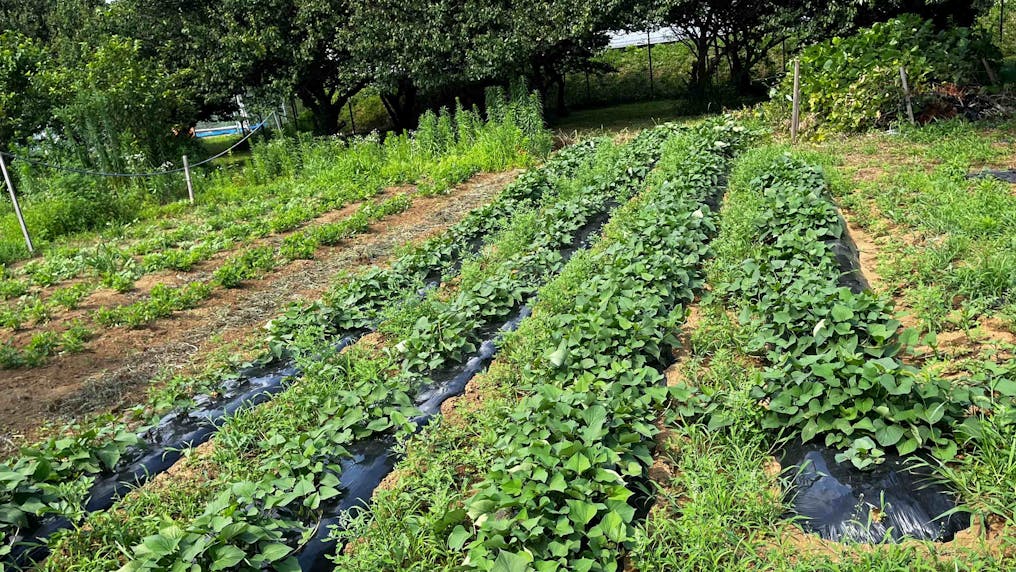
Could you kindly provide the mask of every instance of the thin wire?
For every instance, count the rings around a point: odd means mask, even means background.
[[[34,165],[72,173],[95,176],[108,177],[128,178],[151,177],[183,172],[183,167],[165,171],[137,173],[110,173],[57,165],[35,159],[27,158],[0,151],[0,153],[13,161],[19,161]],[[215,155],[197,163],[190,165],[191,169],[207,164],[227,154],[243,143],[264,127],[270,118],[277,113],[273,111],[271,115],[263,121],[253,130],[227,149]]]

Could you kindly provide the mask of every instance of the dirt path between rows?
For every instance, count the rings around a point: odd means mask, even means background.
[[[292,230],[270,234],[264,237],[237,241],[230,247],[216,253],[185,271],[180,270],[164,269],[144,274],[136,280],[131,291],[121,293],[107,287],[99,286],[83,298],[74,310],[63,311],[41,323],[23,326],[20,330],[11,334],[7,341],[20,348],[28,344],[32,337],[43,331],[63,332],[73,323],[82,322],[99,335],[104,334],[104,327],[93,321],[93,314],[102,308],[117,308],[148,299],[155,285],[181,287],[196,281],[211,281],[215,271],[229,259],[248,249],[259,247],[278,249],[287,237],[348,218],[365,205],[374,204],[401,194],[412,193],[416,188],[408,184],[384,189],[369,199],[351,202],[337,209],[322,214],[301,224]],[[74,278],[37,291],[39,296],[50,297],[55,290],[88,281],[84,278]],[[132,259],[141,266],[143,256],[136,256]],[[175,247],[166,250],[179,250]]]
[[[45,366],[28,370],[4,371],[0,377],[0,453],[30,441],[46,423],[62,422],[88,414],[121,409],[145,401],[148,386],[161,372],[193,369],[202,358],[224,343],[260,335],[263,324],[294,301],[317,299],[327,290],[337,273],[384,261],[403,243],[423,241],[461,219],[467,212],[486,203],[518,174],[518,170],[505,173],[478,175],[445,195],[416,198],[411,209],[373,224],[368,231],[349,239],[339,246],[319,249],[314,260],[297,260],[240,289],[217,291],[197,309],[185,311],[137,330],[116,329],[106,332],[84,353],[57,357]]]

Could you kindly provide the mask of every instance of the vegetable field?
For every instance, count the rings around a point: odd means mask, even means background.
[[[536,2],[519,3],[273,0],[5,0],[0,3],[0,572],[744,572],[1003,572],[1016,568],[1016,58],[1005,0]],[[230,125],[230,141],[199,141],[209,125]]]
[[[534,104],[517,98],[483,119],[467,111],[425,118],[415,134],[324,148],[310,142],[289,150],[281,140],[256,149],[242,188],[289,184],[285,206],[238,199],[225,216],[261,230],[229,240],[215,222],[221,203],[137,223],[195,233],[157,248],[154,236],[119,239],[120,274],[138,283],[192,239],[197,259],[178,276],[202,278],[155,286],[134,303],[94,311],[90,322],[138,332],[234,289],[260,295],[258,284],[303,258],[335,257],[327,286],[278,307],[237,358],[153,384],[137,406],[60,428],[0,464],[0,554],[3,570],[486,570],[490,571],[743,570],[1007,570],[1014,564],[1013,508],[1016,504],[1016,378],[1009,256],[1013,194],[1009,183],[977,174],[1010,165],[1013,145],[996,143],[1005,126],[958,123],[788,147],[745,114],[651,127],[624,137],[589,137],[552,152]],[[107,246],[66,244],[14,269],[4,283],[10,303],[46,303],[63,287],[94,297],[108,277],[88,265]],[[13,371],[42,371],[68,357],[57,351],[29,361],[15,339],[6,355],[23,357]],[[378,254],[348,265],[360,234]],[[68,270],[45,285],[34,278],[59,260]],[[294,216],[292,227],[271,225],[282,216]],[[420,227],[409,236],[393,232],[396,226]],[[447,217],[441,225],[408,215]]]

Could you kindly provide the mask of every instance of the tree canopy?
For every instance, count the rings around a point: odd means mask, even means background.
[[[80,140],[96,129],[92,143],[108,147],[81,159],[106,163],[104,153],[122,152],[125,144],[157,164],[171,128],[235,111],[237,96],[274,105],[296,97],[311,114],[315,133],[332,134],[342,129],[341,109],[348,100],[366,87],[377,91],[396,127],[411,127],[421,110],[455,103],[482,104],[483,87],[523,79],[551,100],[556,87],[558,108],[564,108],[564,81],[570,71],[590,69],[590,58],[606,47],[607,31],[669,25],[681,33],[694,58],[688,83],[699,90],[713,85],[719,70],[728,70],[735,88],[744,93],[757,89],[753,75],[785,39],[801,46],[909,11],[932,18],[937,26],[970,25],[992,0],[855,0],[836,2],[809,0],[608,0],[601,2],[566,0],[526,2],[459,0],[222,0],[213,3],[192,0],[6,0],[0,8],[0,147],[23,144],[42,133],[59,134],[66,140]],[[145,121],[112,116],[144,113]]]

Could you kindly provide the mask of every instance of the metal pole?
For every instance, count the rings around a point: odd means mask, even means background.
[[[1001,46],[1003,38],[1004,30],[1004,16],[1005,0],[1000,0],[1000,5],[999,28],[999,46]]]
[[[350,116],[351,131],[354,136],[356,133],[355,121],[354,118],[352,102],[351,98],[347,100],[349,116]]]
[[[651,99],[655,98],[654,89],[654,78],[651,48],[651,41],[650,32],[647,28],[646,32],[647,36],[648,67],[649,66],[650,94]]]
[[[792,144],[797,142],[799,126],[800,102],[800,64],[799,59],[795,59],[794,66],[793,89],[793,98],[792,117],[791,130]]]
[[[272,114],[274,118],[276,129],[281,132],[282,129],[279,117],[278,110],[274,110]],[[284,110],[284,105],[283,108]]]
[[[906,109],[910,123],[915,125],[915,120],[912,107],[911,96],[908,85],[907,76],[904,67],[901,66],[899,70],[906,103]]]
[[[183,154],[183,160],[184,172],[188,191],[188,195],[190,204],[194,204],[194,196],[192,184],[187,156]]]
[[[28,230],[10,177],[2,153],[0,153],[0,169],[2,172],[4,180],[9,192],[11,200],[23,234],[29,254],[34,254],[34,247]]]

